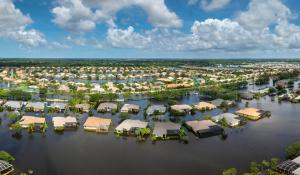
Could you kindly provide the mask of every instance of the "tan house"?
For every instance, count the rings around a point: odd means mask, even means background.
[[[23,116],[19,122],[20,125],[24,128],[28,128],[30,124],[31,125],[32,124],[37,125],[41,125],[45,123],[46,123],[46,122],[45,118],[38,117],[32,116]]]
[[[121,107],[121,111],[122,113],[126,113],[130,112],[135,113],[139,112],[140,106],[139,105],[131,104],[124,104],[122,108]]]
[[[267,112],[259,109],[253,108],[243,108],[245,109],[241,109],[237,111],[236,112],[237,115],[247,118],[251,120],[258,120],[263,117],[267,114]]]
[[[195,105],[195,108],[199,110],[211,110],[217,108],[216,106],[210,103],[206,102],[199,102],[199,103]]]
[[[112,122],[112,120],[110,119],[94,117],[88,117],[86,121],[83,126],[84,126],[84,129],[88,131],[103,132],[108,132],[108,130]]]

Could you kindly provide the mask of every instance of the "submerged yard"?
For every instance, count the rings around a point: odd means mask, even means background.
[[[11,153],[16,159],[14,165],[22,170],[32,169],[37,174],[109,174],[182,174],[186,173],[191,174],[199,174],[199,172],[206,174],[221,174],[224,169],[231,167],[235,167],[242,171],[246,171],[251,161],[259,161],[275,157],[284,158],[284,150],[290,144],[300,140],[300,136],[298,131],[300,119],[299,115],[300,111],[296,104],[273,101],[267,96],[258,100],[254,100],[250,101],[249,106],[271,111],[273,115],[269,118],[265,118],[256,122],[251,122],[239,128],[231,129],[225,129],[228,135],[225,139],[218,136],[198,139],[193,133],[188,132],[189,144],[183,144],[176,140],[156,142],[154,145],[149,138],[145,141],[141,142],[134,137],[128,137],[116,136],[112,131],[99,134],[85,131],[80,127],[76,130],[66,131],[62,134],[55,133],[51,124],[51,118],[60,114],[48,114],[45,119],[49,124],[46,134],[36,133],[30,134],[25,131],[21,139],[12,138],[7,126],[7,119],[3,119],[0,129],[0,150],[5,150]],[[206,114],[215,115],[223,112],[216,108],[215,110],[203,113],[199,112],[195,115],[188,115],[182,118],[184,120],[193,120],[196,118],[203,118]],[[95,113],[95,115],[112,119],[114,128],[119,123],[120,119],[117,115]],[[194,95],[183,97],[182,102],[189,104],[196,103],[199,99]],[[144,119],[143,110],[136,115],[132,115],[132,119]],[[79,117],[80,126],[82,126],[88,114],[84,114]],[[143,108],[149,103],[145,100],[132,102],[139,104]],[[237,108],[246,106],[244,101],[228,111],[234,112]]]

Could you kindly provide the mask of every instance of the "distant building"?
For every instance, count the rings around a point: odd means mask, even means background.
[[[124,104],[122,108],[121,107],[121,112],[124,113],[129,113],[130,112],[135,113],[139,112],[140,106],[135,104]]]
[[[146,111],[146,113],[148,116],[153,115],[164,114],[166,111],[166,107],[163,105],[152,105],[151,107],[150,105]]]
[[[98,112],[112,112],[113,110],[117,110],[118,106],[117,103],[109,102],[103,102],[105,103],[100,103],[97,109]]]
[[[38,112],[43,112],[45,107],[45,104],[42,102],[29,102],[25,105],[27,106],[25,107],[27,111]]]
[[[195,108],[199,110],[211,110],[217,108],[216,106],[210,103],[206,102],[199,102],[196,106],[195,104]]]
[[[24,103],[23,101],[8,101],[3,105],[6,107],[12,110],[19,110],[23,107]]]

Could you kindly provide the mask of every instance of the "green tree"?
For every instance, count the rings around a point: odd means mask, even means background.
[[[230,168],[226,170],[224,170],[222,174],[225,175],[236,175],[237,173],[237,172],[236,168]]]

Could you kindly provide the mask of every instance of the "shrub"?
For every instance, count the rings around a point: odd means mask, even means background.
[[[289,146],[286,150],[286,154],[287,158],[291,159],[296,157],[299,156],[300,156],[300,142],[297,142]]]
[[[0,151],[0,160],[2,160],[10,163],[14,161],[16,159],[7,152],[5,151]]]

